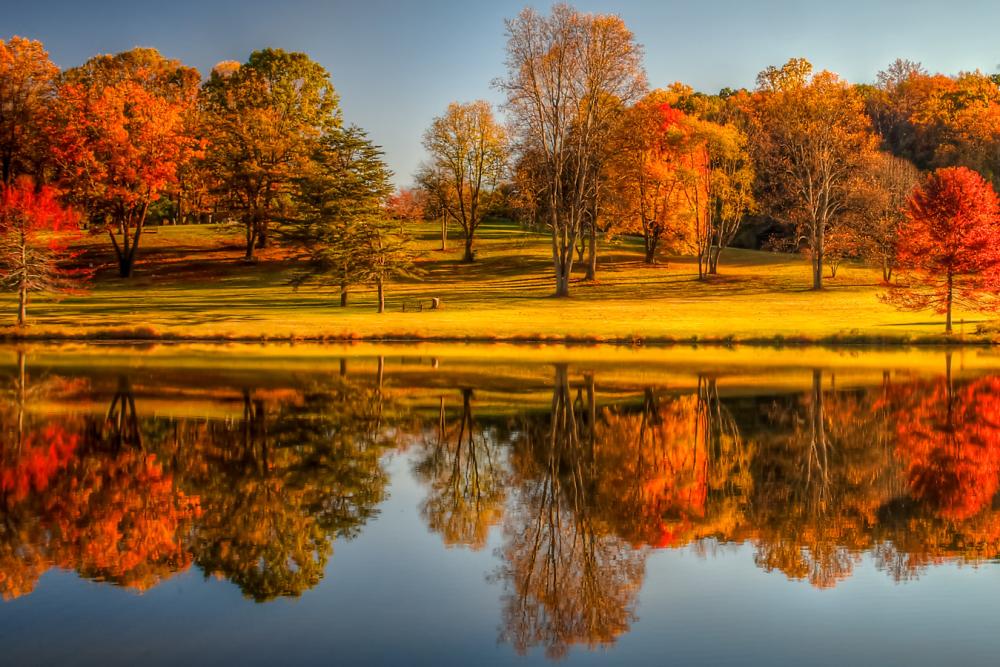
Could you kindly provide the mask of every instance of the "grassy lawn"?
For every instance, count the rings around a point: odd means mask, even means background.
[[[106,236],[89,239],[85,260],[100,268],[88,294],[55,301],[39,297],[29,307],[30,336],[71,336],[262,339],[303,338],[379,338],[632,341],[731,340],[748,342],[768,338],[821,341],[934,340],[943,330],[943,316],[900,312],[879,301],[879,273],[864,266],[845,265],[822,293],[809,290],[809,271],[806,257],[731,249],[724,254],[719,276],[699,283],[693,259],[676,257],[658,266],[643,265],[639,244],[629,239],[602,246],[597,283],[576,281],[569,299],[554,299],[549,237],[500,222],[485,224],[479,233],[477,263],[461,264],[460,241],[454,233],[448,251],[440,252],[436,223],[415,228],[423,279],[389,285],[386,314],[376,314],[374,292],[362,287],[353,293],[350,307],[341,309],[336,289],[307,287],[295,291],[287,285],[295,266],[280,249],[264,250],[257,265],[243,264],[239,231],[200,226],[159,228],[144,237],[135,278],[120,280],[113,269],[110,244]],[[443,310],[402,313],[402,303],[440,297]],[[972,341],[983,316],[958,313],[965,339]],[[13,321],[15,306],[12,296],[3,296],[2,303]]]

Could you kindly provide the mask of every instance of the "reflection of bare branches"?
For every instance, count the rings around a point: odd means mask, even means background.
[[[473,389],[461,389],[462,409],[456,427],[448,428],[445,406],[445,398],[441,397],[436,434],[425,436],[423,447],[424,455],[416,465],[415,470],[418,476],[429,485],[428,496],[421,506],[421,513],[431,529],[441,535],[447,545],[460,544],[480,549],[486,544],[489,528],[500,520],[506,493],[507,477],[495,433],[477,427],[472,411]]]
[[[502,640],[510,642],[520,654],[537,645],[544,645],[550,657],[563,657],[573,643],[592,647],[611,643],[634,622],[636,597],[644,575],[645,551],[634,549],[591,518],[592,491],[595,483],[593,453],[581,445],[581,434],[596,413],[592,379],[585,394],[574,400],[565,365],[557,365],[548,425],[526,422],[517,454],[520,480],[515,501],[505,523],[504,564],[496,575],[506,586]]]

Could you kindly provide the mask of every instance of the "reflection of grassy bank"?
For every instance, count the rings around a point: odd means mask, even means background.
[[[69,387],[59,400],[38,400],[31,409],[58,412],[68,409],[99,412],[105,409],[122,376],[127,375],[144,408],[158,414],[180,416],[199,414],[238,417],[243,408],[241,388],[253,388],[255,394],[283,402],[293,391],[345,375],[368,384],[377,384],[380,371],[386,391],[411,410],[437,411],[440,397],[465,387],[475,390],[477,410],[496,415],[528,408],[546,409],[551,399],[553,364],[565,364],[573,385],[582,385],[592,376],[604,402],[638,401],[646,389],[678,394],[694,392],[701,376],[716,379],[723,396],[806,391],[811,387],[814,369],[822,368],[833,389],[880,386],[886,378],[940,377],[945,371],[944,350],[887,348],[867,351],[812,348],[784,350],[769,348],[633,348],[606,346],[449,345],[434,343],[406,345],[376,344],[165,344],[127,345],[67,343],[0,348],[0,372],[8,376],[16,372],[18,349],[25,352],[31,377],[70,376],[87,380],[77,388]],[[960,349],[951,354],[955,377],[976,376],[1000,369],[1000,356],[989,349]]]
[[[823,293],[808,291],[808,265],[805,257],[737,250],[727,251],[718,277],[698,283],[691,261],[683,257],[655,267],[643,265],[639,245],[627,240],[605,247],[596,284],[575,283],[572,299],[553,300],[548,237],[498,223],[484,226],[475,265],[460,264],[458,249],[439,253],[432,224],[418,229],[423,280],[391,286],[385,315],[374,314],[374,296],[366,290],[353,294],[351,307],[339,309],[335,290],[291,289],[287,284],[294,268],[280,250],[265,250],[258,265],[243,265],[236,238],[209,227],[162,228],[145,238],[137,277],[126,282],[101,269],[90,294],[56,303],[41,299],[28,310],[32,325],[26,332],[32,338],[281,340],[286,339],[334,340],[373,339],[645,343],[676,343],[837,344],[879,344],[960,342],[992,342],[993,336],[974,333],[985,318],[967,315],[956,337],[944,338],[942,317],[931,314],[901,313],[879,301],[878,273],[865,267],[845,265]],[[106,238],[95,237],[86,260],[101,266],[110,260]],[[443,311],[403,312],[402,302],[442,298]],[[13,315],[13,299],[4,295],[0,305]],[[13,329],[0,332],[14,337]]]

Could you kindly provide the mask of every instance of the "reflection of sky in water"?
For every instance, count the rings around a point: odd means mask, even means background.
[[[511,581],[500,575],[511,539],[504,521],[491,526],[484,548],[446,547],[441,534],[431,531],[421,507],[428,498],[428,478],[414,472],[424,454],[414,440],[404,449],[383,456],[390,482],[378,515],[362,525],[356,539],[336,541],[320,582],[297,596],[255,604],[225,577],[204,577],[197,563],[140,594],[127,588],[87,581],[72,572],[50,568],[29,593],[0,604],[0,645],[3,664],[206,664],[527,664],[547,662],[545,640],[528,641],[527,656],[517,656],[507,626]],[[1000,624],[995,613],[1000,571],[993,563],[958,565],[950,561],[923,566],[915,579],[898,583],[866,552],[834,586],[824,589],[759,566],[752,544],[718,544],[711,540],[674,549],[640,548],[645,557],[633,614],[610,647],[570,641],[567,657],[574,664],[877,664],[940,665],[992,664],[1000,651]],[[765,439],[764,414],[745,392],[729,403],[746,434]],[[434,430],[438,394],[448,391],[449,420],[458,420],[462,395],[451,386],[423,403],[422,428]],[[825,409],[866,411],[868,404],[840,401],[830,392]],[[802,416],[808,416],[810,376],[805,374],[796,394]],[[549,396],[536,390],[533,419],[545,413]],[[406,381],[387,372],[386,394],[406,388]],[[508,520],[512,503],[524,501],[523,490],[507,489]],[[472,403],[500,402],[496,395],[483,392]],[[572,371],[572,400],[584,386]],[[140,417],[152,398],[140,395],[137,402]],[[525,438],[527,431],[518,424],[506,434]],[[385,428],[413,433],[413,423]],[[273,389],[281,405],[295,402]],[[664,406],[695,406],[668,398]],[[906,507],[894,505],[885,511],[906,514]],[[510,467],[512,454],[502,454],[503,467]],[[641,390],[631,403],[642,404]],[[618,393],[615,403],[631,400]],[[531,604],[519,610],[539,612]]]
[[[522,658],[496,640],[500,588],[484,576],[495,568],[500,531],[493,529],[488,547],[476,553],[462,548],[443,549],[439,537],[426,531],[416,509],[425,492],[411,474],[408,456],[392,456],[390,496],[378,517],[353,541],[337,543],[322,583],[301,597],[256,604],[244,599],[233,584],[203,577],[193,568],[140,595],[126,590],[84,581],[69,573],[49,571],[31,595],[0,605],[0,636],[7,664],[89,662],[163,664],[235,663],[434,664],[478,664],[547,662],[541,648]],[[755,567],[752,546],[722,545],[705,557],[688,548],[655,550],[647,561],[636,624],[609,649],[571,649],[570,662],[600,664],[910,664],[991,664],[1000,646],[1000,623],[995,616],[1000,570],[989,564],[978,568],[942,565],[925,572],[918,581],[896,584],[865,558],[849,578],[831,589],[819,589]]]

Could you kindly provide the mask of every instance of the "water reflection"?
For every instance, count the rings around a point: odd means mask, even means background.
[[[35,369],[23,350],[8,367],[0,407],[0,593],[6,601],[28,594],[48,568],[74,570],[79,576],[142,591],[189,567],[236,584],[246,597],[259,602],[303,594],[337,571],[331,564],[335,540],[358,537],[388,494],[387,454],[405,455],[424,494],[418,516],[445,546],[481,550],[494,544],[497,565],[488,575],[502,599],[499,637],[522,653],[538,647],[556,659],[575,646],[608,646],[634,625],[649,556],[657,549],[688,547],[708,558],[719,543],[751,544],[757,567],[820,587],[837,586],[866,554],[895,581],[907,581],[939,562],[982,563],[1000,553],[1000,377],[957,374],[947,354],[936,378],[890,370],[840,384],[836,373],[822,368],[803,371],[796,386],[770,386],[766,377],[712,373],[622,373],[567,364],[499,368],[356,358],[307,372],[269,372],[220,378],[209,372],[63,371],[56,365]]]

